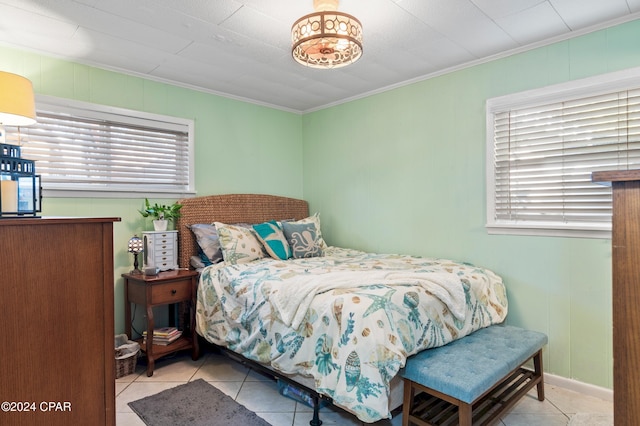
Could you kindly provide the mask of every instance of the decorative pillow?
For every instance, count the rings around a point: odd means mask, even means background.
[[[199,270],[203,269],[205,267],[210,265],[211,264],[209,261],[209,265],[206,264],[207,261],[204,260],[203,257],[206,258],[206,255],[205,257],[203,253],[202,256],[195,256],[195,255],[190,257],[190,265],[194,267],[194,269]]]
[[[257,237],[263,245],[267,252],[272,258],[277,259],[285,260],[291,257],[291,250],[288,242],[279,224],[275,221],[269,221],[259,224],[253,225],[253,229],[256,233]]]
[[[209,266],[213,264],[211,261],[202,250],[199,246],[198,248],[198,255],[196,256],[191,256],[193,257],[197,257],[205,266]],[[222,256],[221,252],[221,248],[220,251],[220,257]]]
[[[219,238],[224,261],[230,264],[247,263],[251,261],[265,257],[265,253],[260,242],[253,233],[251,229],[246,228],[239,226],[225,224],[218,222],[214,222]]]
[[[311,222],[306,223],[297,222],[286,222],[282,223],[284,234],[291,248],[293,258],[317,257],[323,255],[323,249],[321,246],[319,231],[315,223]]]
[[[196,238],[199,247],[201,251],[208,260],[209,264],[218,263],[223,260],[222,251],[219,240],[218,234],[214,225],[212,224],[194,224],[190,226],[190,228]],[[203,260],[206,265],[207,262]]]
[[[302,224],[311,223],[315,225],[317,234],[317,240],[322,250],[326,249],[327,245],[322,236],[321,229],[320,216],[318,212],[304,219],[294,222],[289,223]]]

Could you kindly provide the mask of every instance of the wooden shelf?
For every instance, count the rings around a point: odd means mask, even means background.
[[[536,372],[525,368],[519,368],[512,374],[473,405],[472,416],[474,425],[489,425],[494,423],[496,419],[517,402],[531,389],[536,386]],[[446,425],[450,426],[459,424],[459,407],[451,403],[424,392],[416,395],[414,405],[409,417],[409,424],[413,423],[421,425]]]
[[[192,338],[183,336],[168,345],[164,345],[152,344],[152,351],[155,357],[160,357],[167,354],[178,351],[192,348]],[[146,353],[146,346],[143,342],[143,338],[138,339],[134,340],[139,343],[142,351]]]

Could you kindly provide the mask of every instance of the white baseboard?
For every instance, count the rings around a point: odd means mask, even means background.
[[[570,379],[552,374],[544,373],[544,378],[545,384],[561,387],[570,390],[612,402],[613,402],[613,390],[578,381],[573,379]]]

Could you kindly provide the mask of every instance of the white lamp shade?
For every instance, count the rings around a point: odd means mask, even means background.
[[[0,71],[0,125],[23,126],[31,125],[36,123],[35,103],[32,82],[26,78],[15,74]]]

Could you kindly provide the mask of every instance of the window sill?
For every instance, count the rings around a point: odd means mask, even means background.
[[[494,223],[485,225],[488,234],[493,235],[508,235],[531,236],[554,237],[589,238],[598,239],[611,239],[611,227],[606,225],[598,227],[579,227],[575,225],[559,224],[498,224]]]

